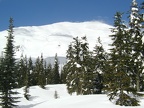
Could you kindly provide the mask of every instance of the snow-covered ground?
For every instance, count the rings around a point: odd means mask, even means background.
[[[58,56],[65,57],[68,46],[73,39],[73,37],[79,36],[80,37],[87,36],[87,37],[91,51],[96,44],[96,42],[98,37],[101,37],[102,42],[105,48],[108,49],[108,44],[109,44],[111,40],[109,37],[110,33],[111,35],[111,30],[112,26],[98,21],[91,21],[87,22],[61,22],[47,25],[39,26],[34,26],[18,27],[14,28],[15,44],[16,47],[17,45],[16,56],[18,58],[20,57],[22,53],[28,57],[30,56],[36,58],[41,55],[42,52],[45,59],[47,57],[55,56],[56,52],[58,55]],[[7,30],[0,32],[0,52],[2,52],[4,47],[6,46],[6,36],[8,35]]]
[[[109,101],[107,96],[105,94],[91,95],[80,95],[78,96],[74,94],[72,96],[67,93],[66,85],[65,84],[61,84],[57,85],[47,85],[45,90],[37,86],[34,86],[30,87],[30,94],[31,96],[29,101],[24,98],[23,93],[24,95],[23,88],[16,90],[20,93],[19,96],[22,97],[20,100],[21,102],[18,103],[19,107],[22,108],[125,108],[125,106],[119,106],[115,105],[111,102]],[[144,108],[144,98],[141,98],[141,106],[135,107],[135,108]],[[59,98],[55,99],[54,96],[56,90]],[[134,108],[134,107],[127,107],[130,108]]]

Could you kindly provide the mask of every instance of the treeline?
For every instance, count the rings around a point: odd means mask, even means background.
[[[27,56],[23,56],[22,54],[20,60],[18,60],[17,64],[16,64],[18,76],[18,87],[22,87],[27,85],[30,86],[38,85],[43,88],[45,88],[45,85],[50,84],[60,84],[62,83],[61,78],[61,74],[59,72],[59,63],[58,58],[56,53],[55,57],[55,61],[54,64],[48,63],[44,60],[43,55],[42,55],[36,59],[35,63],[30,56],[28,59]]]

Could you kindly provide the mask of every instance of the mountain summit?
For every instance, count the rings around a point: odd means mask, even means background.
[[[24,55],[30,56],[35,58],[36,57],[40,56],[41,54],[42,53],[44,57],[48,57],[55,56],[56,52],[59,56],[65,57],[66,55],[66,51],[68,48],[68,46],[73,39],[73,37],[79,36],[80,37],[86,36],[88,40],[90,49],[94,49],[93,48],[96,44],[97,38],[100,36],[105,49],[108,49],[108,45],[111,41],[112,40],[108,37],[111,33],[110,28],[112,28],[112,26],[98,21],[90,21],[88,22],[61,22],[47,25],[39,26],[34,26],[18,27],[14,28],[15,43],[16,49],[16,57],[19,58],[23,52]],[[7,30],[0,32],[0,49],[1,55],[4,47],[5,47],[6,43],[6,37],[4,37],[8,35],[7,33]]]

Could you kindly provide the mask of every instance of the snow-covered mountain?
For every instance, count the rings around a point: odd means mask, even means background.
[[[80,36],[78,37],[86,36],[90,45],[89,44],[91,51],[96,44],[96,42],[98,37],[101,37],[102,42],[104,46],[104,48],[108,49],[108,45],[111,41],[112,40],[108,37],[111,33],[110,28],[112,28],[113,27],[109,25],[102,22],[96,21],[91,21],[87,22],[61,22],[47,25],[39,26],[34,26],[18,27],[14,28],[15,43],[16,49],[16,57],[19,58],[23,52],[24,55],[30,56],[35,58],[41,55],[42,52],[45,58],[55,56],[56,52],[58,55],[58,56],[65,57],[68,46],[73,39],[73,37]],[[2,52],[4,47],[6,46],[6,40],[5,36],[7,36],[8,35],[7,30],[0,32],[0,52]]]

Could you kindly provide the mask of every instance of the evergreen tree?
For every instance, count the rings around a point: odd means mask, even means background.
[[[32,82],[36,85],[38,85],[42,88],[45,88],[45,81],[46,83],[45,78],[44,66],[43,62],[44,64],[43,60],[43,56],[41,54],[41,58],[38,57],[36,60],[35,64],[35,68],[33,73],[34,77],[34,81],[33,79],[34,82]]]
[[[38,85],[39,76],[40,68],[40,59],[39,56],[36,60],[34,67],[34,70],[32,76],[33,74],[33,82],[32,80],[33,85]]]
[[[31,57],[29,57],[28,62],[28,70],[29,76],[28,74],[29,85],[32,86],[33,84],[33,78],[34,80],[33,75],[34,68],[33,63],[33,62]]]
[[[140,83],[142,79],[141,76],[144,76],[142,75],[143,67],[143,62],[144,56],[143,58],[142,52],[144,48],[144,45],[142,41],[143,36],[142,27],[142,23],[141,25],[142,19],[142,17],[139,10],[138,5],[136,1],[137,0],[133,0],[132,2],[131,11],[130,17],[130,21],[129,25],[130,25],[129,33],[132,38],[131,44],[132,48],[132,58],[131,62],[133,63],[133,72],[131,76],[132,76],[132,83],[134,87],[136,84],[136,88],[138,92],[140,91],[140,87],[142,86]]]
[[[2,95],[1,92],[2,92],[3,84],[2,85],[3,81],[3,73],[4,69],[3,71],[4,67],[3,62],[4,58],[2,53],[2,56],[0,58],[0,95]]]
[[[67,61],[68,61],[66,65],[67,65],[67,74],[68,72],[66,79],[67,88],[69,93],[72,94],[74,92],[78,93],[76,94],[78,95],[82,94],[82,86],[83,80],[82,76],[83,76],[81,64],[80,62],[81,58],[80,59],[81,49],[80,42],[78,38],[78,37],[74,38],[73,37],[73,41],[69,46],[69,47],[67,51]]]
[[[14,57],[15,56],[14,53],[15,55],[14,47],[15,49],[14,44],[14,40],[13,31],[14,33],[13,28],[14,28],[13,24],[13,20],[14,19],[10,18],[9,23],[10,23],[8,31],[7,42],[4,53],[4,58],[2,63],[3,67],[1,74],[1,95],[0,97],[1,101],[0,106],[1,104],[2,108],[12,108],[16,106],[18,106],[14,104],[17,103],[16,99],[18,99],[18,97],[13,95],[19,94],[18,93],[18,92],[11,90],[13,89],[18,86],[17,85],[17,84],[16,80],[17,81],[16,60]]]
[[[18,87],[22,87],[26,84],[24,84],[25,79],[26,71],[25,63],[23,55],[21,55],[20,60],[18,63],[17,68],[18,66],[17,70],[18,68]]]
[[[47,63],[48,62],[44,61],[44,69],[45,81],[45,85],[49,84],[48,83],[48,74],[47,67]]]
[[[55,56],[55,61],[53,71],[53,84],[60,84],[61,82],[59,70],[59,66],[57,54]]]
[[[92,79],[94,79],[93,84],[94,93],[99,94],[103,93],[102,92],[103,86],[103,75],[106,73],[104,73],[107,67],[106,66],[107,58],[108,60],[107,54],[104,49],[101,42],[100,37],[98,39],[98,44],[96,44],[95,48],[94,46],[93,55],[93,60],[91,60],[92,62],[93,67],[92,68],[93,72],[94,76],[93,74],[94,78]]]
[[[132,65],[131,58],[132,60],[131,49],[131,45],[130,41],[132,40],[131,37],[129,39],[129,35],[126,30],[127,29],[122,20],[121,21],[122,15],[122,14],[118,12],[117,12],[115,16],[115,19],[114,24],[115,28],[111,31],[113,31],[113,35],[111,35],[113,41],[112,46],[113,46],[111,50],[109,62],[109,67],[108,71],[105,75],[105,78],[107,82],[107,89],[110,93],[109,94],[110,100],[112,100],[116,99],[116,103],[117,105],[126,106],[135,106],[139,105],[137,100],[136,97],[138,95],[136,92],[135,87],[134,89],[131,85],[131,81],[130,76],[132,73]]]
[[[66,79],[68,72],[67,74],[67,69],[68,69],[67,65],[64,65],[61,71],[61,78],[62,84],[66,84]]]
[[[82,84],[82,94],[92,94],[93,92],[92,87],[93,89],[93,80],[92,82],[93,76],[93,72],[91,68],[91,55],[89,50],[89,46],[88,45],[90,44],[88,44],[86,36],[85,36],[83,37],[82,37],[80,42],[81,46],[80,59],[81,59],[80,62],[82,70],[81,71],[81,75],[82,75],[81,77],[83,81]]]
[[[91,69],[91,55],[90,53],[88,44],[86,36],[85,36],[80,39],[78,37],[74,38],[74,41],[70,44],[68,49],[67,52],[67,58],[68,62],[67,63],[64,67],[66,76],[66,82],[68,91],[71,95],[74,92],[78,93],[77,94],[77,95],[84,94],[91,94],[93,90],[92,91],[93,83],[92,81],[93,77],[93,71]]]
[[[30,82],[29,75],[30,77],[30,72],[28,66],[27,56],[26,55],[24,59],[25,66],[25,70],[24,74],[25,72],[24,76],[24,80],[23,80],[25,88],[24,89],[24,93],[25,91],[24,96],[28,101],[30,97],[29,92]]]
[[[47,84],[53,84],[53,71],[51,63],[49,63],[47,67],[46,72]]]
[[[45,88],[45,82],[46,82],[45,78],[44,65],[43,55],[41,53],[41,57],[39,65],[39,70],[38,74],[39,72],[38,77],[38,84],[41,88]]]

